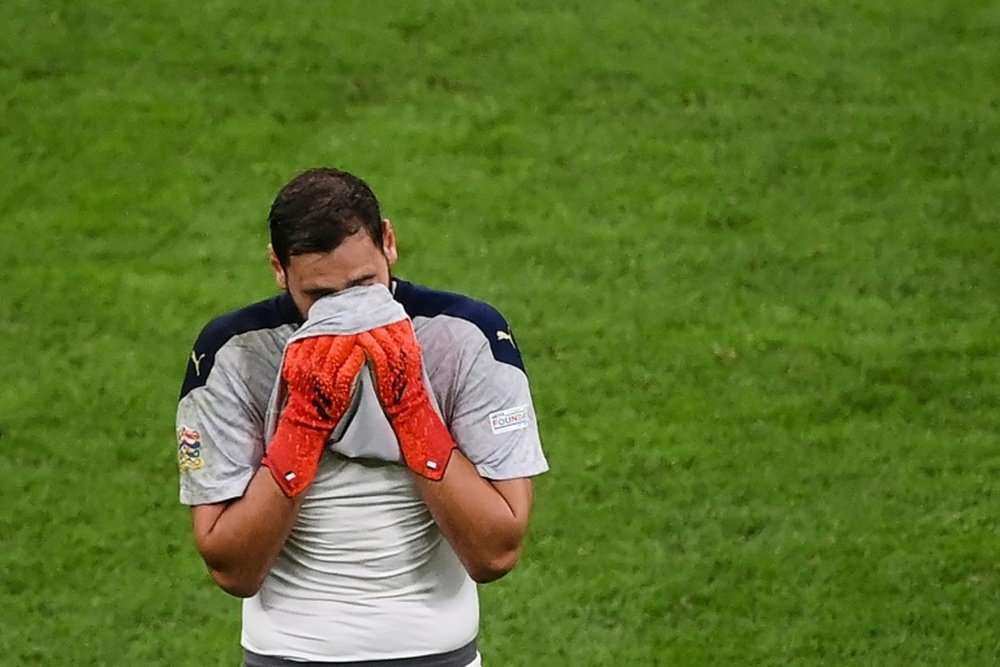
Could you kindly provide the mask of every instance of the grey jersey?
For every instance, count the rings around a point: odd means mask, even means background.
[[[257,653],[306,660],[358,660],[432,654],[459,648],[475,636],[479,620],[475,588],[421,502],[407,470],[399,465],[378,465],[327,454],[307,495],[299,520],[260,593],[244,603],[243,645]],[[547,471],[521,357],[506,322],[493,307],[464,297],[396,280],[393,295],[413,320],[432,393],[456,442],[484,477],[497,480],[531,476]],[[200,335],[189,364],[177,416],[182,502],[192,505],[220,502],[241,496],[264,454],[266,409],[277,378],[284,346],[300,322],[287,294],[253,305],[211,322]],[[373,438],[393,438],[378,414],[357,420],[344,438],[345,445]]]
[[[536,418],[522,357],[505,319],[490,305],[462,296],[398,280],[394,282],[394,295],[414,322],[432,392],[455,441],[484,477],[495,480],[534,476],[549,468],[541,447]],[[263,457],[265,420],[269,398],[277,378],[285,343],[302,321],[289,296],[280,295],[215,319],[204,328],[191,353],[177,411],[178,461],[181,472],[180,501],[186,505],[212,504],[241,496]]]

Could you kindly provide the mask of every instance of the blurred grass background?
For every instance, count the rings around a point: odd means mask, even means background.
[[[190,541],[186,510],[176,503],[174,405],[191,341],[208,318],[274,292],[265,264],[266,211],[277,189],[303,167],[345,167],[370,181],[401,238],[400,276],[490,300],[509,316],[526,357],[552,472],[539,480],[531,540],[518,570],[483,590],[482,644],[486,665],[997,664],[1000,583],[997,481],[1000,470],[1000,114],[1000,4],[993,2],[637,2],[240,3],[8,1],[0,5],[6,45],[0,51],[0,230],[0,480],[0,665],[237,665],[239,603],[213,588]]]

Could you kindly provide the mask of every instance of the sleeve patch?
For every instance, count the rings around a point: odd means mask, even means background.
[[[491,431],[495,435],[527,428],[529,421],[528,411],[526,405],[522,405],[517,407],[501,411],[493,412],[488,415]]]
[[[178,465],[181,472],[203,468],[204,466],[204,461],[201,450],[202,449],[201,436],[197,430],[184,427],[179,430],[178,443]]]

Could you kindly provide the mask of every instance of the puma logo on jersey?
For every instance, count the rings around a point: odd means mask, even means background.
[[[191,355],[191,359],[194,365],[195,372],[197,376],[200,376],[200,366],[201,362],[206,356],[204,353],[199,356],[196,356],[196,352],[192,349]]]
[[[516,349],[516,344],[511,334],[506,331],[499,330],[496,332],[497,340],[500,341],[509,341]]]

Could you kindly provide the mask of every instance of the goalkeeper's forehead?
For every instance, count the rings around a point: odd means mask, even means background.
[[[302,288],[331,286],[330,283],[348,282],[368,277],[376,274],[385,260],[382,250],[376,245],[368,234],[362,231],[347,238],[335,248],[327,252],[320,252],[292,255],[289,259],[286,271]]]
[[[287,265],[281,265],[273,254],[272,265],[278,285],[290,293],[297,308],[304,318],[313,302],[324,296],[356,286],[378,283],[388,286],[390,278],[390,268],[397,256],[395,242],[388,221],[386,221],[387,233],[381,244],[376,244],[367,232],[359,231],[346,238],[333,250],[303,253],[290,256]]]

